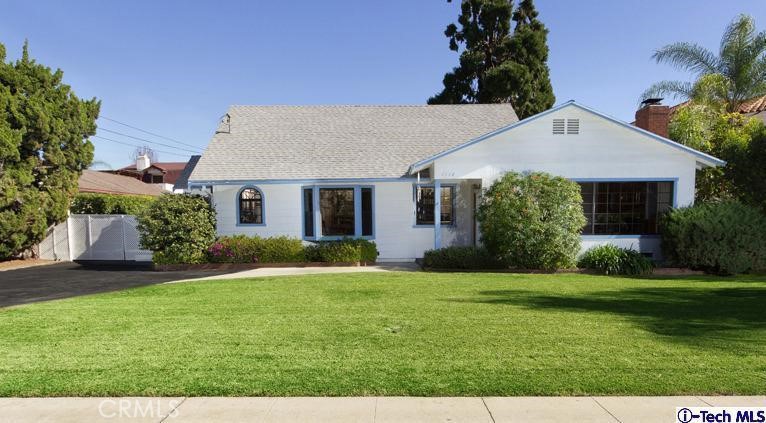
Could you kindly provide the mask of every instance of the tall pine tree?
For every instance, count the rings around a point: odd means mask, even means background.
[[[450,24],[444,33],[450,40],[450,49],[457,51],[463,46],[459,66],[446,74],[443,81],[444,90],[427,100],[429,104],[491,103],[510,102],[521,119],[549,109],[555,101],[549,77],[547,37],[547,29],[537,18],[538,14],[532,0],[522,0],[515,12],[512,0],[462,0],[458,25]],[[516,24],[512,32],[512,21]]]
[[[75,96],[70,87],[62,82],[63,74],[61,70],[54,71],[30,59],[26,43],[21,60],[6,63],[4,46],[0,43],[0,260],[10,258],[41,241],[48,227],[65,220],[71,199],[77,191],[79,174],[93,161],[93,146],[86,138],[95,134],[100,104],[96,99],[82,100]]]

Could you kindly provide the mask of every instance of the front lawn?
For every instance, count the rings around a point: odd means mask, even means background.
[[[636,279],[565,274],[549,275],[409,273],[361,273],[169,284],[29,305],[0,310],[0,396],[107,395],[409,395],[766,394],[766,277],[743,276],[736,278],[699,277]]]

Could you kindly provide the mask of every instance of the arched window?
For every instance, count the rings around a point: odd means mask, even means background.
[[[263,196],[260,190],[256,188],[245,188],[240,191],[238,200],[239,220],[239,224],[264,224],[263,205]]]

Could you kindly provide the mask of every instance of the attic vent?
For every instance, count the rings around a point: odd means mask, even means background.
[[[579,134],[579,119],[567,119],[566,132],[567,134],[574,135]]]
[[[556,135],[563,135],[565,132],[565,119],[553,119],[553,134]]]

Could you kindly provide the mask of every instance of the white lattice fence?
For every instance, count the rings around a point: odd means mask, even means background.
[[[151,251],[140,249],[136,217],[129,215],[71,215],[66,222],[56,226],[49,235],[40,245],[40,258],[55,260],[134,261],[151,261],[152,255]]]

